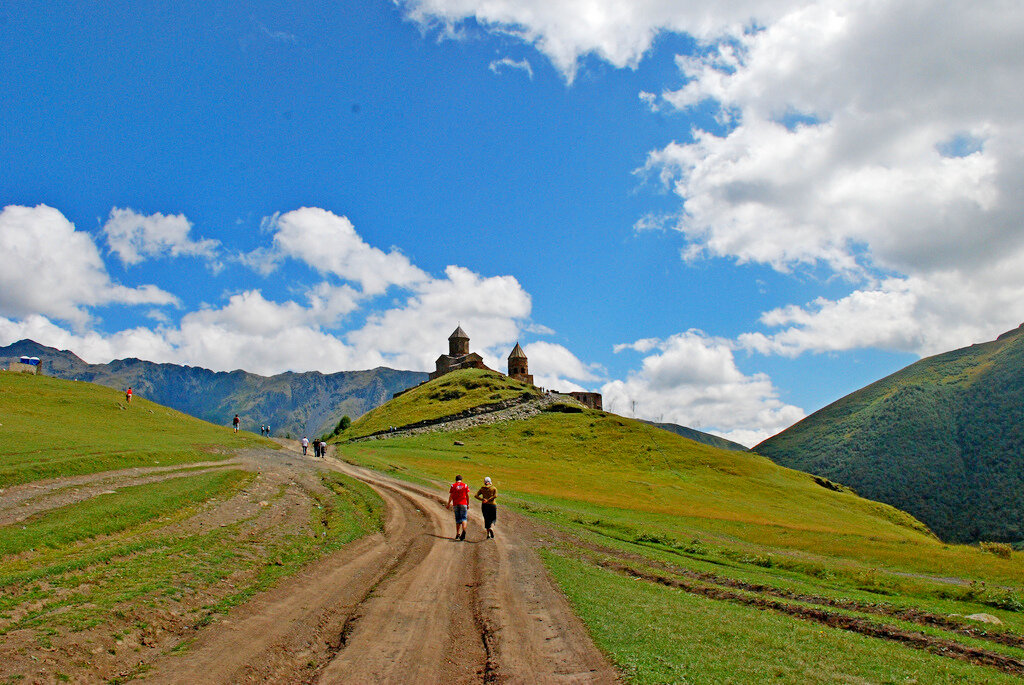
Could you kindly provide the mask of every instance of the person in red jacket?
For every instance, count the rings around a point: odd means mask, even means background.
[[[459,540],[464,541],[466,534],[466,524],[468,516],[469,500],[469,486],[462,481],[461,475],[456,475],[455,481],[450,488],[448,501],[446,507],[454,509],[456,528],[455,540]]]

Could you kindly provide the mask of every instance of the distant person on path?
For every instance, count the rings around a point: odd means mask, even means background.
[[[262,424],[261,425],[261,436],[265,436],[266,434],[266,426]]]
[[[127,389],[126,394],[126,403],[130,405],[133,395],[133,391],[131,386],[130,385]]]
[[[496,506],[495,502],[497,495],[497,490],[492,484],[491,477],[485,477],[484,484],[475,494],[475,498],[481,501],[481,511],[484,521],[488,539],[494,538],[494,534],[492,526],[496,520]]]
[[[237,413],[234,417],[232,422],[233,426],[234,432],[237,433],[239,429],[240,419]]]
[[[454,508],[456,528],[455,540],[464,541],[466,534],[466,524],[468,516],[469,501],[469,488],[467,484],[463,482],[461,475],[456,475],[455,481],[450,488],[448,501],[445,508]]]
[[[309,445],[309,441],[307,437],[303,436],[301,440],[302,452],[304,456],[307,454],[307,449]]]

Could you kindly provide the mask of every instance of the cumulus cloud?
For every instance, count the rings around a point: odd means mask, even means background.
[[[132,305],[178,305],[177,297],[152,285],[131,288],[112,282],[96,244],[88,233],[79,231],[56,209],[43,205],[34,207],[6,206],[0,214],[0,251],[4,256],[4,268],[0,270],[0,315],[20,317],[39,314],[64,320],[79,326],[85,325],[91,318],[88,307],[117,303]]]
[[[928,278],[914,277],[885,279],[874,287],[856,290],[847,296],[834,300],[820,298],[805,306],[790,305],[765,312],[760,321],[771,331],[746,333],[739,336],[738,345],[756,352],[794,357],[805,352],[841,351],[868,347],[927,355],[936,354],[957,347],[988,340],[1018,325],[1022,317],[1020,304],[1024,299],[1024,285],[1017,280],[1016,268],[1006,267],[969,280],[957,272],[930,274]]]
[[[671,0],[577,0],[555,3],[532,0],[407,0],[401,3],[410,17],[424,25],[454,26],[467,23],[532,44],[571,80],[587,54],[619,68],[635,67],[662,31],[696,37],[698,49],[677,59],[683,87],[637,94],[653,110],[709,107],[718,114],[719,129],[695,131],[650,153],[644,171],[656,175],[681,198],[682,210],[675,218],[651,215],[637,220],[637,230],[673,227],[684,235],[686,260],[716,257],[766,264],[782,272],[822,265],[852,283],[849,297],[786,309],[794,318],[783,324],[778,312],[767,313],[763,322],[786,329],[745,339],[754,349],[785,353],[865,344],[923,352],[984,339],[1024,318],[1015,300],[1024,284],[1024,195],[1018,190],[1024,174],[1024,89],[1024,52],[1018,47],[1024,28],[1024,5],[988,0],[942,7],[911,0],[738,0],[713,4]],[[849,332],[828,343],[826,333],[842,312]],[[956,286],[956,308],[942,304],[941,289]],[[899,327],[890,317],[908,316],[899,333],[880,330]]]
[[[626,380],[612,380],[601,388],[605,409],[622,415],[683,425],[714,433],[748,446],[755,444],[804,417],[801,408],[783,403],[769,377],[761,373],[746,375],[736,366],[731,342],[709,337],[698,331],[692,330],[663,340],[648,339],[616,348],[620,352],[632,349],[646,354],[638,370],[630,373]]]
[[[767,311],[761,322],[780,331],[743,335],[742,344],[762,352],[788,354],[869,346],[925,354],[988,338],[1019,323],[1024,285],[1024,198],[1018,189],[1024,174],[1024,94],[1012,85],[1024,78],[1024,54],[1019,49],[1019,36],[1024,29],[1024,8],[991,1],[952,6],[939,13],[925,3],[891,0],[883,2],[819,2],[792,9],[761,29],[706,43],[702,53],[677,60],[687,82],[680,90],[663,92],[663,102],[684,109],[711,101],[727,129],[722,136],[698,130],[690,142],[673,143],[651,154],[645,169],[660,176],[684,201],[676,226],[686,237],[688,259],[712,256],[769,264],[783,272],[803,264],[822,264],[860,284],[848,297]]]
[[[305,261],[323,274],[350,281],[338,284],[326,279],[298,290],[295,299],[274,302],[255,287],[229,294],[223,303],[206,304],[174,321],[158,309],[145,314],[154,325],[104,334],[88,329],[90,306],[112,302],[135,304],[178,304],[177,298],[151,286],[133,289],[110,283],[98,250],[88,234],[77,231],[56,209],[9,207],[0,216],[0,249],[13,256],[12,267],[0,273],[0,318],[0,339],[8,343],[25,337],[73,350],[89,361],[101,362],[132,356],[162,362],[200,365],[216,370],[244,369],[264,374],[310,370],[333,371],[384,365],[423,370],[432,369],[434,358],[446,350],[447,335],[459,321],[473,335],[473,349],[482,353],[493,368],[503,368],[504,359],[523,330],[550,331],[529,321],[531,299],[513,276],[483,276],[463,267],[449,266],[442,277],[434,277],[417,268],[395,249],[387,253],[364,242],[346,218],[321,209],[307,208],[272,217],[266,224],[273,240],[249,264],[293,258]],[[150,230],[168,223],[162,215],[149,216],[141,234],[118,230],[134,218],[128,210],[114,210],[107,234],[129,238],[121,257],[154,253],[185,242],[187,231]],[[374,297],[393,287],[395,291],[389,305],[380,309]],[[362,324],[342,325],[356,311],[366,316]],[[188,228],[183,217],[169,217],[181,228]],[[73,332],[54,319],[77,323]],[[584,369],[577,359],[570,367]]]
[[[365,295],[383,294],[391,285],[410,287],[429,279],[427,274],[412,264],[409,259],[394,248],[387,252],[366,243],[356,231],[349,219],[321,208],[305,207],[272,217],[265,225],[273,232],[273,249],[260,251],[250,259],[250,263],[262,266],[261,270],[267,272],[272,269],[268,265],[286,257],[299,259],[323,274],[332,274],[342,279],[358,284]]]
[[[74,332],[40,315],[33,315],[20,319],[0,318],[0,345],[26,338],[60,349],[69,349],[89,363],[105,363],[115,359],[135,357],[156,362],[194,365],[218,371],[244,370],[265,375],[273,375],[287,370],[302,371],[320,370],[326,372],[359,368],[355,351],[331,334],[307,323],[293,323],[301,318],[292,306],[252,301],[260,299],[251,295],[233,302],[220,310],[202,310],[185,315],[177,326],[161,325],[154,328],[140,327],[108,333],[89,330]],[[239,313],[247,307],[252,311],[259,310],[289,324],[279,328],[261,327]]]
[[[541,375],[547,377],[560,377],[584,382],[599,380],[601,370],[599,366],[582,362],[579,358],[563,345],[544,341],[530,343],[523,347],[528,358],[530,370],[535,375]]]
[[[70,350],[85,361],[91,363],[105,363],[113,359],[132,357],[160,362],[178,362],[171,354],[172,347],[161,332],[142,327],[107,333],[90,330],[72,331],[40,314],[32,314],[18,319],[0,318],[0,344],[6,345],[22,339],[30,339],[53,348]]]
[[[458,323],[471,337],[471,349],[481,354],[489,367],[500,369],[520,332],[520,323],[529,316],[532,305],[530,296],[513,276],[484,277],[463,267],[448,266],[444,277],[423,281],[414,286],[409,297],[399,306],[370,315],[362,328],[347,335],[345,339],[368,355],[371,350],[377,350],[379,363],[396,364],[404,368],[433,369],[436,358],[447,351],[447,337]]]
[[[102,229],[110,250],[116,254],[125,265],[137,264],[149,257],[192,255],[213,259],[216,255],[220,242],[212,239],[192,240],[190,236],[192,224],[183,214],[169,215],[158,213],[143,215],[129,208],[113,208]]]
[[[385,365],[418,370],[432,370],[435,357],[447,351],[447,338],[458,321],[470,333],[474,350],[482,353],[491,368],[504,369],[503,362],[521,331],[517,322],[530,316],[530,298],[512,276],[484,277],[460,267],[450,266],[443,277],[422,282],[404,302],[381,312],[370,312],[364,326],[347,332],[332,332],[329,327],[339,311],[348,311],[357,302],[350,288],[321,285],[307,292],[308,303],[270,301],[257,289],[231,295],[222,307],[207,306],[184,315],[176,326],[164,324],[151,329],[143,327],[107,335],[89,331],[74,333],[38,314],[17,320],[0,318],[0,345],[27,337],[52,346],[71,349],[88,361],[99,363],[126,357],[137,357],[160,362],[198,365],[215,370],[244,369],[255,373],[274,374],[287,370],[332,372]]]

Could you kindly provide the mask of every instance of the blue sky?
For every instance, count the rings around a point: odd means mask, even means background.
[[[1023,320],[1024,260],[1020,183],[1024,166],[1021,33],[1024,11],[993,1],[938,12],[911,0],[738,2],[707,7],[678,1],[385,0],[356,3],[100,3],[28,3],[0,8],[0,255],[0,345],[28,337],[98,362],[130,356],[223,369],[333,371],[382,365],[428,370],[458,322],[497,369],[517,339],[525,346],[539,384],[600,390],[613,411],[694,426],[752,444],[845,394],[922,356],[991,338]]]

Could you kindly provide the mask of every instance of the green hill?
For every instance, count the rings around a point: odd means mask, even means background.
[[[379,407],[369,411],[350,426],[344,434],[344,439],[351,439],[386,430],[393,426],[402,427],[461,413],[476,407],[493,405],[510,401],[539,397],[540,393],[536,388],[522,383],[497,372],[477,369],[466,369],[450,373],[433,381],[411,389],[388,402],[386,408]]]
[[[895,508],[823,486],[810,475],[779,466],[757,454],[713,447],[635,420],[589,409],[571,412],[548,411],[527,420],[504,421],[456,433],[465,446],[454,446],[451,433],[439,432],[380,441],[380,452],[398,452],[444,478],[451,477],[440,464],[462,465],[466,471],[480,471],[480,480],[488,469],[501,472],[506,486],[532,495],[612,505],[623,501],[639,511],[712,520],[727,528],[750,523],[793,526],[827,535],[854,532],[898,538],[934,539],[924,525]],[[404,394],[368,413],[338,438],[345,441],[387,428],[461,413],[470,407],[525,395],[540,396],[536,390],[492,371],[466,370],[450,373]]]
[[[41,479],[136,467],[165,466],[223,459],[228,448],[251,447],[269,442],[247,434],[232,435],[229,429],[211,424],[140,398],[134,399],[130,408],[125,404],[123,393],[92,384],[3,371],[0,376],[0,488]]]
[[[217,372],[198,367],[154,363],[137,359],[115,360],[107,364],[88,364],[69,351],[44,346],[29,340],[23,340],[6,347],[0,347],[0,367],[22,355],[40,357],[44,374],[53,377],[90,382],[122,390],[131,385],[137,395],[213,423],[224,425],[238,412],[244,429],[256,431],[265,423],[271,426],[274,435],[319,435],[332,430],[343,416],[357,417],[391,398],[393,394],[427,379],[426,373],[382,368],[326,374],[318,372],[289,372],[267,377],[243,371]]]
[[[990,611],[1005,623],[992,632],[1009,645],[1024,628],[1023,570],[1019,553],[943,544],[912,516],[885,504],[868,500],[829,480],[786,468],[756,453],[715,448],[630,419],[595,410],[558,411],[566,405],[531,416],[456,430],[391,435],[382,440],[347,442],[345,433],[338,437],[338,452],[344,459],[414,481],[447,485],[458,472],[475,489],[489,475],[499,490],[498,544],[502,544],[502,510],[515,509],[545,523],[538,545],[550,571],[598,643],[631,682],[919,682],[1014,682],[1017,665],[1003,671],[941,656],[975,648],[1000,653],[992,659],[1024,659],[1024,637],[1011,648],[982,639],[964,616]],[[404,425],[412,419],[447,416],[463,410],[480,377],[456,372],[426,384],[373,411],[374,426]],[[480,530],[476,506],[470,520],[470,537]]]
[[[989,342],[926,358],[841,399],[753,448],[782,465],[822,475],[850,486],[861,494],[904,509],[929,525],[943,539],[954,541],[1024,541],[1024,336],[1018,328]]]

